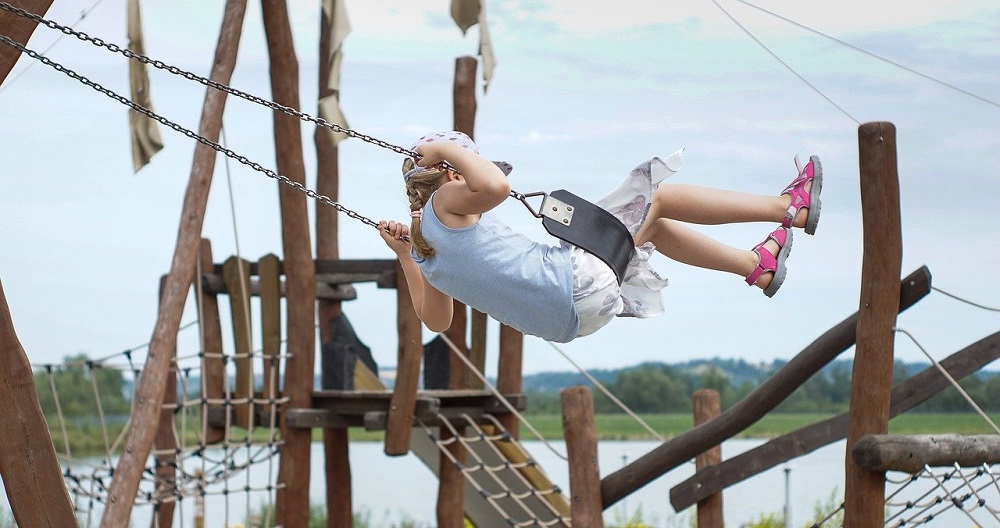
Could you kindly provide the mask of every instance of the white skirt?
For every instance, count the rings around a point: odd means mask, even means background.
[[[603,261],[579,248],[573,247],[574,288],[573,297],[581,322],[578,336],[589,335],[606,324],[615,317],[631,317],[646,318],[660,315],[665,311],[661,291],[668,285],[667,279],[658,274],[648,262],[656,248],[650,241],[638,247],[626,270],[625,277],[620,287],[612,270]],[[634,169],[617,188],[595,204],[611,213],[622,222],[634,237],[644,224],[650,208],[652,196],[660,182],[680,170],[683,149],[667,157],[665,161],[657,157],[645,162]]]

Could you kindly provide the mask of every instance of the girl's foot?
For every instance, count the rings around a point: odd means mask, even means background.
[[[766,296],[772,297],[781,286],[785,278],[787,270],[785,266],[785,262],[790,252],[792,244],[792,232],[790,228],[782,226],[771,232],[765,240],[750,250],[757,256],[757,264],[745,279],[748,285],[755,285],[761,288]]]
[[[822,188],[822,168],[819,158],[813,155],[804,167],[799,167],[799,158],[795,156],[795,162],[799,172],[798,176],[782,191],[781,196],[788,195],[790,200],[781,226],[785,227],[803,227],[807,234],[814,235],[820,215],[821,205],[820,195]]]

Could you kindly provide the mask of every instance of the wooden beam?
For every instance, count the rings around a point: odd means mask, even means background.
[[[186,297],[192,284],[206,206],[217,152],[211,148],[200,143],[196,146],[190,178],[185,194],[178,236],[161,306],[151,341],[136,400],[133,404],[132,423],[128,439],[114,474],[101,524],[102,528],[115,528],[127,526],[133,504],[152,444],[158,412],[164,396],[164,385],[171,363],[170,352],[175,346]],[[212,81],[228,85],[234,68],[245,10],[245,0],[227,0],[222,25],[210,76]],[[218,142],[226,93],[213,89],[207,89],[198,135]]]
[[[990,466],[1000,463],[1000,436],[995,434],[987,435],[969,435],[949,434],[927,435],[868,435],[859,439],[852,449],[851,456],[854,462],[867,471],[877,472],[896,471],[914,474],[924,470],[925,466],[934,467],[980,467],[984,465]]]
[[[695,427],[718,417],[721,413],[721,397],[717,390],[702,389],[695,392],[692,399],[694,423]],[[723,499],[721,492],[717,492],[699,501],[697,508],[697,528],[724,528]],[[696,457],[696,471],[702,471],[722,461],[722,452],[720,444],[710,448]]]
[[[781,436],[751,450],[730,458],[695,475],[671,489],[671,503],[676,511],[680,511],[709,495],[788,461],[846,437],[849,415],[845,413]],[[890,408],[890,417],[899,416],[951,386],[949,381],[933,366],[896,385],[892,391],[892,402]],[[1000,331],[979,341],[957,352],[939,363],[954,379],[961,379],[980,370],[985,366],[1000,358]]]
[[[328,528],[350,528],[353,524],[352,488],[348,432],[346,427],[331,427],[323,430]],[[339,200],[339,150],[332,131],[322,127],[315,127],[314,136],[317,164],[317,192],[335,201]],[[319,50],[318,100],[333,96],[339,97],[340,86],[332,86],[330,75],[333,61],[325,59],[334,54],[333,29],[335,13],[327,13],[323,8],[324,2],[320,2],[320,27]],[[315,217],[316,231],[316,259],[339,259],[339,213],[332,207],[317,204]],[[337,299],[319,299],[317,310],[321,344],[326,344],[331,338],[330,322],[342,314],[341,302]]]
[[[778,405],[816,372],[853,344],[856,334],[857,312],[823,334],[795,356],[780,370],[762,383],[742,400],[725,411],[716,419],[696,427],[665,442],[626,466],[604,477],[602,484],[602,499],[606,508],[663,474],[690,460],[709,447],[718,444],[750,426]],[[926,267],[922,267],[903,280],[900,295],[900,311],[906,309],[930,291],[930,274]]]
[[[408,453],[412,428],[412,419],[416,402],[420,367],[422,360],[423,348],[421,340],[422,324],[413,308],[404,274],[397,261],[396,279],[397,283],[397,329],[398,339],[397,362],[397,375],[391,399],[385,437],[384,452],[390,456],[400,456]]]
[[[202,415],[207,417],[209,405],[216,405],[224,399],[225,371],[220,316],[216,294],[207,292],[203,288],[200,297],[199,323],[201,328],[202,370],[205,403],[201,406]],[[209,445],[225,441],[226,429],[212,426],[206,419],[204,426],[205,442]],[[211,245],[209,239],[202,239],[198,256],[201,270],[211,269],[213,265]]]
[[[6,11],[0,10],[0,33],[23,45],[27,44],[38,23]],[[20,51],[8,45],[0,45],[0,85],[4,82],[21,55]],[[52,4],[52,0],[19,0],[12,4],[33,14],[44,16]]]
[[[230,298],[230,307],[234,346],[234,362],[236,370],[235,388],[230,392],[230,398],[233,402],[233,409],[235,416],[235,424],[243,428],[249,428],[251,423],[252,403],[254,391],[253,382],[251,321],[250,317],[248,262],[235,256],[227,259],[223,267],[223,275]]]
[[[156,496],[160,498],[173,498],[177,490],[176,481],[176,451],[178,444],[174,426],[174,412],[177,402],[177,374],[176,365],[172,365],[166,379],[163,407],[160,412],[156,435],[154,439],[154,450],[156,462],[155,472],[157,481],[156,490]],[[166,500],[154,506],[154,515],[151,521],[151,527],[172,526],[175,500]],[[160,287],[161,298],[166,281],[166,277],[162,277]],[[176,347],[170,353],[176,357]]]
[[[497,389],[502,393],[521,393],[523,384],[522,368],[523,358],[523,334],[512,327],[501,325],[499,333],[499,343]],[[520,426],[518,416],[511,414],[505,414],[498,418],[505,429],[516,439],[520,439]]]
[[[258,264],[260,276],[260,294],[262,345],[262,398],[269,400],[279,398],[278,386],[280,378],[280,354],[282,330],[281,307],[280,277],[279,273],[280,261],[276,254],[268,254],[261,258]]]
[[[284,393],[289,399],[288,408],[310,408],[314,380],[316,278],[310,238],[310,229],[306,195],[290,186],[278,183],[286,283],[287,353]],[[285,486],[277,491],[276,522],[288,528],[307,527],[309,520],[310,452],[311,431],[287,427],[283,424],[281,430],[283,441],[278,478]],[[271,88],[274,101],[289,108],[299,109],[298,63],[295,53],[286,2],[282,0],[262,0],[262,12],[269,56]],[[293,181],[305,186],[305,173],[300,120],[276,110],[273,114],[277,171]]]
[[[859,128],[860,171],[863,226],[863,254],[859,317],[857,328],[857,341],[851,387],[851,406],[846,448],[849,454],[857,440],[866,435],[887,433],[894,358],[895,324],[899,301],[899,282],[902,248],[899,201],[899,185],[896,166],[895,128],[890,122],[866,123]],[[884,502],[885,484],[884,473],[865,470],[856,464],[850,456],[846,456],[845,506],[845,526],[872,528],[884,526]]]
[[[7,497],[16,523],[20,526],[34,526],[45,528],[76,526],[77,522],[39,400],[30,363],[17,336],[2,285],[0,282],[0,365],[0,405],[5,411],[4,425],[0,429],[0,477],[5,485]]]
[[[598,457],[597,435],[591,394],[589,388],[582,385],[561,390],[562,421],[567,453],[570,483],[570,498],[572,525],[577,528],[603,528],[600,476]]]

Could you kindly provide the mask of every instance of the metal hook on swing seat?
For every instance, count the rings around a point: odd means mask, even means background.
[[[522,202],[532,215],[538,218],[546,217],[554,220],[564,225],[571,225],[573,215],[574,207],[544,192],[534,192],[523,194],[518,193],[514,196]],[[540,208],[536,211],[527,200],[532,197],[543,196]]]

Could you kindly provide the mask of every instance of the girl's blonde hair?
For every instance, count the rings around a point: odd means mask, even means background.
[[[425,170],[417,171],[406,180],[406,190],[410,205],[410,212],[421,211],[425,206],[432,193],[444,183],[446,171],[436,168],[429,168]],[[420,229],[421,225],[420,215],[412,217],[410,231],[410,239],[411,245],[419,257],[424,258],[434,255],[434,250],[423,237]],[[408,158],[403,163],[402,171],[405,175],[416,167],[412,159]]]

